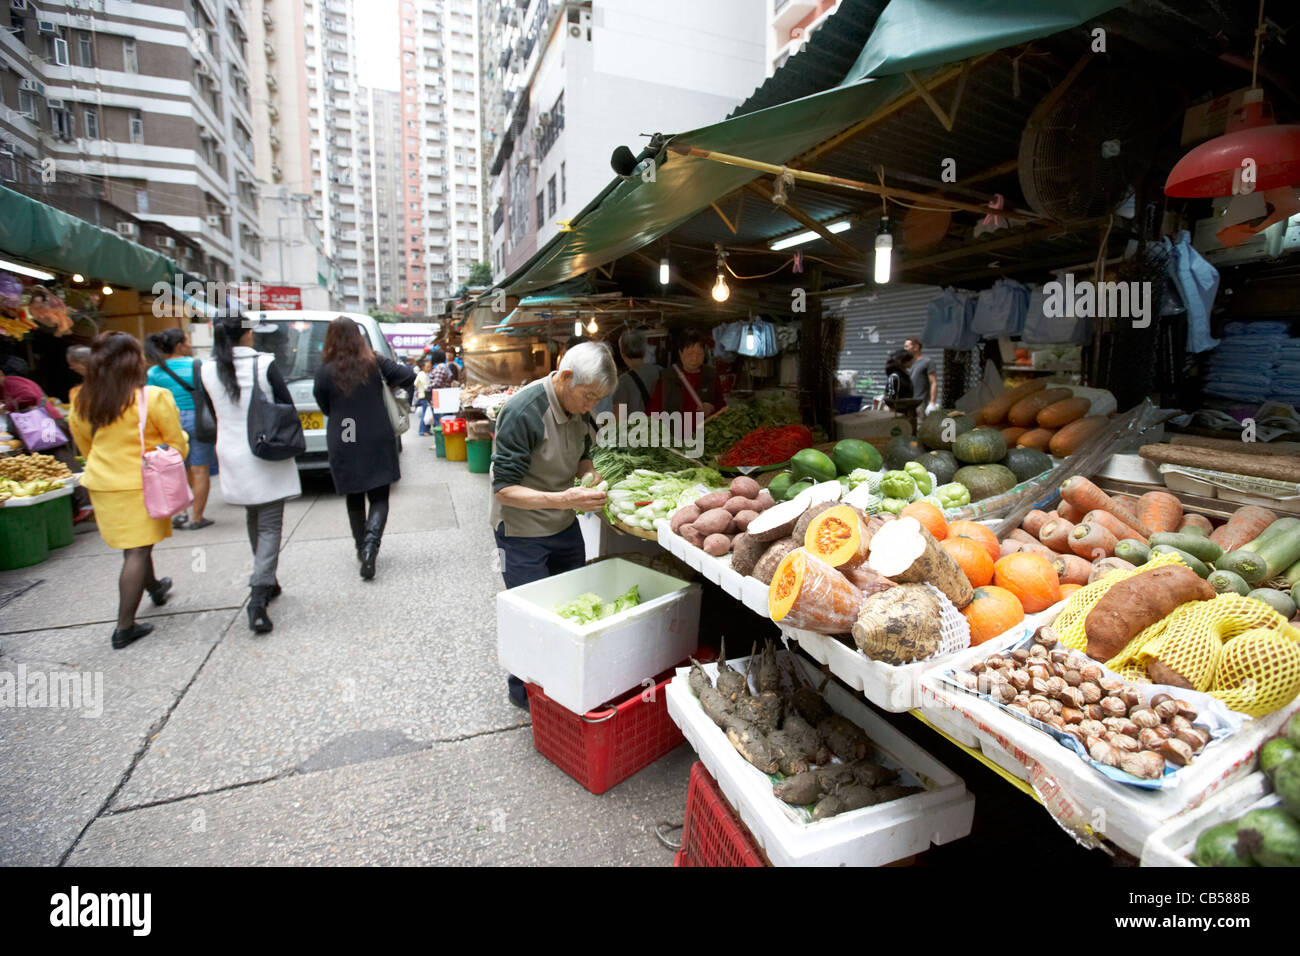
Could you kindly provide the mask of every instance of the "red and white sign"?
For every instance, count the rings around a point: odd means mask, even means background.
[[[246,283],[239,286],[238,296],[241,304],[252,310],[302,310],[301,287],[263,285],[256,283]]]

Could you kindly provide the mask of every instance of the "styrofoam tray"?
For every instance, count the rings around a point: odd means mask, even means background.
[[[703,711],[688,682],[689,669],[682,668],[667,689],[668,714],[676,722],[768,858],[775,866],[879,866],[968,835],[973,821],[974,800],[961,779],[870,710],[863,702],[831,680],[822,692],[829,705],[865,731],[886,763],[900,767],[926,787],[928,791],[812,823],[797,822],[773,795],[771,779],[739,756],[724,734]],[[810,680],[821,683],[817,669],[801,658],[796,658]],[[747,658],[729,662],[743,673]],[[704,665],[712,680],[716,675],[717,664]]]
[[[940,670],[931,668],[920,680],[921,712],[930,721],[967,746],[973,736],[984,754],[1031,784],[1057,822],[1086,845],[1095,845],[1089,830],[1137,856],[1151,833],[1163,823],[1204,803],[1211,796],[1252,771],[1261,744],[1276,733],[1291,713],[1300,708],[1300,701],[1258,720],[1248,721],[1236,736],[1219,742],[1181,772],[1180,786],[1164,790],[1144,790],[1111,781],[1050,736],[1011,716],[992,703],[951,687],[939,679]],[[961,667],[1004,646],[1002,637],[968,649],[948,660],[942,670]]]
[[[742,579],[741,593],[740,597],[745,606],[754,613],[765,619],[770,619],[768,604],[769,586],[753,576],[749,576]]]
[[[72,495],[76,489],[75,482],[68,482],[63,487],[34,496],[20,497],[13,497],[0,501],[0,507],[21,507],[38,505],[62,497]]]
[[[1256,772],[1226,789],[1194,810],[1174,818],[1151,833],[1141,851],[1140,865],[1144,867],[1163,866],[1196,867],[1189,857],[1195,848],[1196,840],[1205,829],[1239,816],[1251,809],[1277,805],[1281,800],[1273,791],[1264,773]]]

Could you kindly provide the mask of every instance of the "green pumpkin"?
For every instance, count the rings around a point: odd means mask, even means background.
[[[952,452],[940,450],[928,452],[920,456],[917,460],[925,469],[935,475],[940,485],[952,482],[955,474],[961,466]]]
[[[957,459],[965,464],[991,464],[1001,461],[1007,454],[1007,447],[1005,439],[999,430],[987,427],[979,427],[959,436],[953,444],[952,452]]]
[[[1004,458],[998,462],[1006,467],[1014,473],[1019,481],[1025,481],[1052,469],[1056,465],[1050,455],[1032,448],[1013,448],[1008,450]]]
[[[968,465],[958,470],[954,476],[953,480],[964,485],[969,489],[972,502],[992,497],[1010,490],[1018,483],[1014,473],[1002,465],[989,464],[987,465]]]
[[[975,429],[976,425],[972,417],[957,409],[937,409],[925,417],[918,429],[917,437],[924,446],[931,450],[951,451],[956,438]],[[944,424],[951,419],[951,425]]]

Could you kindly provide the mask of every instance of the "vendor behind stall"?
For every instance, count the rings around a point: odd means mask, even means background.
[[[705,335],[691,330],[684,335],[679,346],[677,361],[659,375],[649,405],[650,412],[676,412],[689,413],[702,412],[706,419],[717,410],[721,402],[716,376],[713,369],[705,364]]]
[[[593,486],[602,480],[590,460],[595,426],[589,412],[615,387],[617,377],[613,357],[606,345],[585,342],[567,350],[557,370],[521,389],[506,401],[498,416],[490,471],[493,491],[490,516],[507,589],[584,566],[586,550],[574,511],[596,512],[605,506],[605,493],[573,484],[590,472]],[[508,681],[511,702],[527,709],[528,703],[523,682],[511,674]]]

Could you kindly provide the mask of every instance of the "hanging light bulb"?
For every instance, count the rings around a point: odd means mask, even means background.
[[[886,284],[890,281],[892,262],[892,236],[889,231],[889,221],[887,217],[882,217],[880,223],[880,230],[875,239],[874,282],[879,285]]]
[[[582,335],[583,327],[580,318],[575,318],[573,333],[576,338]]]
[[[745,342],[745,346],[746,354],[752,354],[755,347],[755,343],[754,334],[751,327],[746,331]]]
[[[112,295],[114,290],[113,291],[112,287],[106,284],[101,290],[103,295]]]
[[[668,285],[670,280],[670,266],[668,257],[666,255],[660,258],[659,267],[659,283],[662,285]]]
[[[727,301],[730,295],[730,290],[723,273],[720,270],[717,275],[715,284],[712,289],[712,296],[714,300],[721,303]]]
[[[586,328],[589,335],[594,335],[598,332],[598,327],[594,314]]]
[[[72,281],[76,283],[80,283],[85,281],[83,274],[77,273],[72,276]]]

